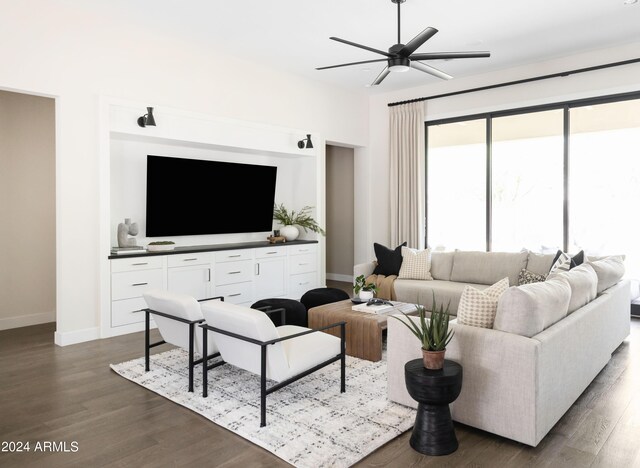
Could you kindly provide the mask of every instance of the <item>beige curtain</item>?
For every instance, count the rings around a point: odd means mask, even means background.
[[[407,240],[409,247],[420,249],[424,248],[425,186],[425,142],[424,101],[390,107],[390,165],[389,169],[390,187],[391,249]]]

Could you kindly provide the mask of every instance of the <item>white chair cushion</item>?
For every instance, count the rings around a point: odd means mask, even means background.
[[[241,336],[261,341],[269,341],[281,337],[267,314],[260,311],[243,306],[219,301],[212,301],[202,305],[202,310],[207,323],[212,326]],[[259,375],[261,371],[261,346],[222,334],[210,332],[208,336],[213,336],[224,361],[235,366]],[[281,342],[268,346],[267,357],[267,378],[277,381],[281,381],[287,379],[289,375],[289,365]]]
[[[289,364],[289,378],[301,373],[341,353],[340,345],[341,341],[340,338],[321,332],[315,332],[296,338],[282,342]],[[307,328],[290,325],[277,327],[278,334],[282,337],[288,336],[310,330]]]
[[[204,319],[200,304],[192,296],[163,290],[156,289],[145,292],[143,296],[149,308],[153,310],[191,321]],[[183,323],[157,315],[152,315],[154,320],[164,341],[184,349],[189,349],[189,328],[188,324]],[[195,351],[202,356],[202,335],[200,327],[196,325],[195,332]],[[214,340],[210,340],[208,344],[208,355],[215,354],[218,350]]]

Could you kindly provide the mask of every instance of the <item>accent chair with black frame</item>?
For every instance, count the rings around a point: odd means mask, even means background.
[[[196,326],[204,322],[201,305],[210,302],[222,302],[224,297],[216,297],[204,299],[198,301],[191,296],[172,292],[165,290],[148,290],[143,296],[149,308],[145,309],[145,371],[150,371],[150,349],[166,343],[180,347],[188,351],[188,366],[189,370],[188,385],[188,391],[193,393],[193,370],[195,366],[201,363],[203,359],[194,360],[195,352],[210,359],[219,356],[218,348],[213,340],[208,343],[204,344],[200,335],[196,333]],[[162,339],[154,343],[150,343],[150,315],[153,315]],[[208,368],[213,368],[225,362],[216,362]]]
[[[260,311],[246,307],[222,302],[209,302],[201,306],[206,323],[199,325],[203,329],[202,340],[205,347],[209,340],[208,332],[212,333],[224,362],[256,374],[260,376],[261,419],[260,427],[266,426],[266,396],[340,359],[341,365],[341,377],[340,392],[345,393],[345,322],[340,322],[315,330],[293,325],[287,325],[276,327],[267,315],[280,310]],[[207,397],[208,390],[207,371],[207,357],[203,361],[203,397]],[[321,331],[334,327],[341,327],[341,339]],[[278,382],[267,389],[267,379]]]

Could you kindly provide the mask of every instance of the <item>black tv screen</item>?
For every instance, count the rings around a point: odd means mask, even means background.
[[[270,231],[272,227],[277,167],[147,155],[146,236],[150,237],[263,232]]]

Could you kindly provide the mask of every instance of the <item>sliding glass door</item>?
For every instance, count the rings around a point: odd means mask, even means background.
[[[470,250],[485,250],[486,225],[485,223],[486,187],[484,176],[486,172],[486,124],[485,119],[459,122],[430,127],[427,137],[428,151],[429,156],[427,166],[427,235],[429,244],[432,248],[451,250],[455,248]]]
[[[637,238],[640,231],[640,99],[619,102],[571,108],[570,129],[570,160],[569,197],[570,203],[569,240],[572,251],[583,249],[589,254],[596,255],[622,253],[626,255],[626,267],[628,275],[640,279],[640,243]]]
[[[491,249],[495,251],[518,251],[523,248],[535,251],[557,250],[562,247],[563,229],[563,109],[492,118],[492,236]]]

